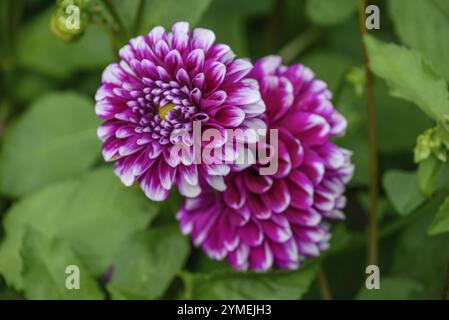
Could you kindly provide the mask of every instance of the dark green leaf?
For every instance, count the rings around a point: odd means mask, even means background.
[[[362,288],[358,294],[357,297],[358,300],[395,300],[418,299],[421,297],[422,291],[422,286],[418,283],[414,282],[413,280],[397,278],[381,278],[380,283],[380,289],[372,289]]]
[[[172,280],[181,269],[185,263],[190,250],[189,242],[187,238],[181,235],[178,226],[168,226],[155,228],[135,235],[124,243],[120,252],[113,262],[113,276],[111,281],[108,285],[108,289],[114,299],[156,299],[163,295]]]
[[[50,18],[54,8],[52,7],[47,10],[33,19],[23,27],[19,35],[18,48],[18,63],[24,67],[51,76],[59,78],[68,78],[78,71],[84,70],[101,69],[105,67],[114,58],[112,48],[106,35],[95,26],[90,24],[86,32],[78,42],[68,44],[59,39],[51,33],[49,28]]]
[[[388,87],[379,79],[375,84],[374,88],[376,100],[376,115],[379,120],[377,123],[377,132],[379,153],[388,154],[405,153],[410,154],[416,143],[417,136],[429,127],[433,125],[431,120],[419,109],[414,107],[410,102],[392,97],[388,93]]]
[[[104,295],[95,279],[89,272],[82,260],[75,254],[67,243],[58,239],[50,239],[30,226],[26,231],[21,252],[23,263],[23,283],[26,299],[67,299],[71,300],[78,299],[103,299]],[[66,287],[66,280],[71,274],[66,272],[67,266],[74,266],[78,267],[79,273],[79,289],[74,288],[70,289]]]
[[[0,187],[2,192],[14,196],[20,196],[44,186],[49,183],[79,175],[91,166],[100,156],[100,142],[96,134],[96,129],[100,123],[95,115],[92,102],[84,96],[76,93],[55,93],[47,95],[36,101],[6,133],[5,140],[0,157]]]
[[[408,172],[397,170],[391,170],[386,173],[384,177],[383,184],[388,197],[399,214],[403,215],[407,215],[423,203],[425,199],[420,192],[417,183],[416,172]]]
[[[393,261],[390,270],[390,276],[409,279],[420,284],[423,288],[423,294],[421,298],[426,299],[439,299],[441,295],[441,291],[449,259],[449,235],[445,234],[433,236],[428,236],[427,229],[429,224],[433,216],[442,202],[442,197],[438,196],[427,205],[422,207],[417,213],[421,217],[408,226],[404,228],[392,253]],[[384,249],[389,250],[386,246]]]
[[[300,299],[307,291],[315,275],[316,267],[316,263],[309,263],[302,266],[300,270],[296,271],[274,271],[264,274],[260,274],[249,272],[245,273],[233,271],[227,272],[218,272],[207,275],[195,274],[190,278],[192,289],[192,299],[277,299]]]
[[[430,235],[434,235],[445,232],[449,231],[449,198],[446,198],[445,202],[442,204],[438,210],[436,215],[432,223],[429,228],[429,233]]]
[[[103,168],[83,176],[78,179],[55,184],[28,196],[13,206],[8,212],[4,219],[4,225],[6,236],[0,248],[0,271],[8,282],[18,288],[22,288],[22,280],[20,274],[22,267],[22,262],[18,252],[22,245],[22,239],[25,227],[29,225],[48,236],[65,240],[81,258],[92,273],[97,276],[104,272],[123,243],[131,234],[144,229],[157,212],[157,206],[146,198],[140,190],[136,190],[125,188],[114,174],[111,168]]]

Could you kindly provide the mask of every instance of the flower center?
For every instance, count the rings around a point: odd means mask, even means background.
[[[161,120],[165,120],[167,115],[174,109],[175,105],[171,103],[169,103],[165,105],[161,107],[162,106],[158,106],[158,114]]]

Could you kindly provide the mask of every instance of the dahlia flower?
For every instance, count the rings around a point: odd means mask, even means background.
[[[214,128],[223,134],[217,145],[229,143],[225,130],[231,128],[246,128],[265,124],[257,117],[266,110],[256,80],[246,78],[252,67],[251,63],[243,59],[236,59],[229,46],[215,43],[215,34],[210,30],[199,28],[190,33],[188,23],[180,22],[173,25],[172,32],[167,32],[160,26],[153,28],[149,34],[136,37],[119,51],[120,61],[107,66],[102,76],[102,83],[96,94],[96,114],[106,121],[98,128],[98,135],[103,142],[102,153],[106,161],[115,161],[114,171],[127,187],[137,181],[147,196],[154,200],[164,200],[173,186],[177,186],[181,194],[191,197],[199,195],[201,190],[199,181],[203,181],[220,191],[226,187],[222,178],[230,172],[230,165],[221,163],[219,154],[207,164],[194,163],[191,136],[193,121],[200,121],[202,130]],[[178,156],[174,149],[179,147],[181,143],[188,151]],[[238,155],[229,150],[228,159],[236,159]]]
[[[345,205],[344,189],[353,174],[353,166],[350,162],[350,152],[335,145],[328,139],[344,134],[347,125],[344,117],[336,111],[331,103],[331,94],[324,82],[317,79],[311,70],[301,65],[283,66],[280,57],[268,56],[258,61],[248,76],[258,81],[266,109],[268,129],[278,129],[278,170],[272,175],[260,175],[261,164],[257,163],[241,171],[232,173],[225,178],[227,189],[220,193],[209,188],[196,198],[186,199],[177,215],[183,234],[191,234],[194,245],[201,247],[209,257],[219,260],[226,259],[232,267],[239,270],[252,269],[256,271],[265,271],[271,268],[296,269],[305,258],[316,256],[329,246],[330,233],[328,221],[345,218],[342,210]]]

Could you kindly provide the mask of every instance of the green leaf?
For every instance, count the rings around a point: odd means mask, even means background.
[[[446,272],[449,254],[449,234],[444,234],[433,236],[428,236],[427,229],[429,224],[432,219],[432,213],[437,211],[443,199],[438,193],[435,198],[428,204],[419,209],[417,214],[420,218],[407,226],[402,231],[395,246],[390,254],[393,259],[390,270],[390,276],[395,277],[410,279],[420,284],[423,288],[423,292],[422,299],[439,299],[441,295],[441,289]]]
[[[385,154],[410,153],[416,143],[416,137],[427,128],[432,126],[433,122],[419,109],[414,107],[410,102],[392,97],[388,93],[388,89],[385,83],[379,79],[379,81],[375,81],[374,89],[376,100],[376,109],[378,121],[377,126],[378,147],[381,154]],[[383,120],[388,118],[388,122]],[[362,107],[362,112],[365,112]]]
[[[58,239],[50,239],[43,234],[30,227],[26,231],[21,252],[23,263],[23,280],[25,295],[26,299],[52,299],[56,300],[65,299],[103,299],[104,295],[95,279],[89,272],[82,260],[75,254],[67,243]],[[79,267],[79,289],[74,288],[69,290],[66,286],[66,280],[71,274],[66,272],[66,268],[71,265]]]
[[[390,94],[396,97],[402,98],[415,103],[430,117],[435,120],[443,119],[444,115],[449,114],[449,94],[445,80],[436,72],[428,60],[418,52],[401,47],[394,44],[387,44],[367,34],[365,41],[369,52],[370,60],[370,67],[374,73],[385,80],[390,88]]]
[[[140,190],[134,190],[124,187],[114,174],[111,168],[107,167],[92,172],[74,180],[53,184],[24,198],[10,208],[4,219],[4,225],[6,236],[0,248],[0,270],[9,284],[13,284],[17,288],[22,288],[21,274],[22,262],[18,252],[22,245],[22,239],[25,227],[29,225],[48,236],[65,240],[81,258],[92,273],[97,276],[104,272],[123,243],[131,234],[144,229],[157,212],[157,206],[146,198]]]
[[[352,16],[356,12],[358,5],[358,0],[341,0],[337,1],[319,0],[308,0],[306,4],[306,13],[310,19],[314,22],[318,24],[325,25],[332,25],[340,23]]]
[[[402,215],[407,215],[423,203],[425,199],[420,192],[417,183],[416,172],[408,172],[397,170],[391,170],[385,174],[383,182],[384,188],[388,196],[397,212]]]
[[[418,168],[417,173],[418,183],[421,193],[428,197],[429,197],[436,192],[441,189],[448,190],[448,186],[447,182],[449,179],[449,163],[444,163],[440,161],[434,156],[431,156],[426,159],[420,162]]]
[[[380,289],[372,289],[362,288],[358,294],[356,298],[359,300],[407,300],[420,299],[422,292],[422,287],[420,284],[408,279],[394,278],[381,278],[380,283]]]
[[[218,272],[210,274],[192,274],[187,287],[191,286],[191,299],[223,299],[227,300],[242,299],[268,299],[272,300],[279,299],[300,299],[307,291],[315,276],[316,268],[316,263],[304,264],[298,271],[272,271],[265,274],[261,274],[249,272],[244,273],[235,271],[222,272]]]
[[[166,0],[162,1],[158,0],[145,0],[144,10],[140,27],[139,26],[140,33],[148,33],[151,28],[157,25],[161,25],[170,30],[173,23],[180,21],[188,21],[192,27],[197,23],[208,6],[211,0]]]
[[[445,77],[446,81],[449,81],[449,42],[441,39],[449,39],[449,7],[446,0],[410,1],[408,0],[388,0],[388,5],[391,17],[398,35],[404,44],[421,52],[428,58],[437,69],[441,75]]]
[[[435,217],[432,223],[429,228],[429,233],[430,235],[434,235],[449,231],[449,196],[445,201],[439,208]]]
[[[59,39],[50,32],[50,19],[54,9],[55,8],[51,7],[31,20],[20,30],[18,44],[18,61],[19,65],[25,68],[36,71],[49,76],[60,78],[68,78],[78,71],[98,69],[102,69],[114,59],[112,47],[106,35],[98,28],[94,25],[89,25],[86,32],[78,42],[68,44]]]
[[[99,157],[100,143],[95,131],[100,123],[93,109],[93,102],[85,96],[75,93],[53,93],[45,96],[35,102],[18,120],[6,133],[5,140],[0,157],[0,188],[2,192],[14,196],[20,196],[44,186],[49,183],[79,175],[94,164]]]
[[[120,252],[114,260],[113,264],[114,270],[111,282],[106,286],[114,299],[155,299],[162,296],[177,273],[181,270],[187,259],[190,249],[189,241],[186,237],[182,236],[177,225],[156,228],[137,234],[124,243]]]

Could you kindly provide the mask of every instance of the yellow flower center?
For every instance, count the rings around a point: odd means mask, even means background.
[[[165,120],[166,116],[174,109],[175,105],[171,103],[170,103],[160,107],[162,106],[158,106],[158,114],[161,119],[161,120]]]

